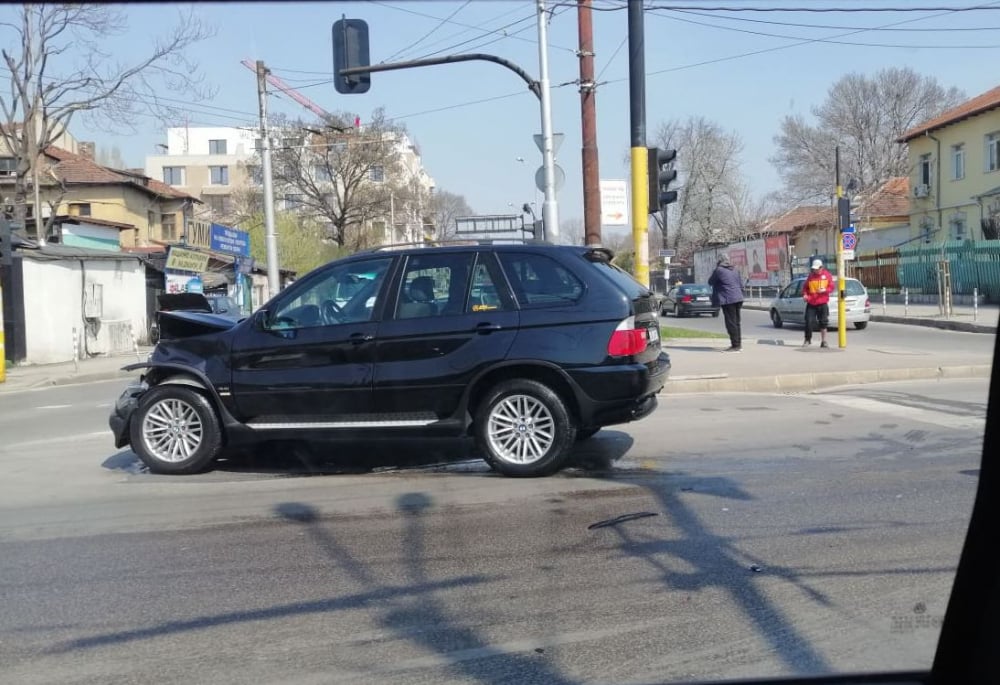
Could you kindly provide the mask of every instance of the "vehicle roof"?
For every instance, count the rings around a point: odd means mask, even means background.
[[[498,251],[529,251],[533,252],[566,251],[584,254],[591,252],[600,252],[605,254],[609,260],[615,255],[609,248],[598,246],[558,245],[546,241],[528,240],[493,240],[471,239],[448,241],[437,243],[409,243],[380,246],[356,253],[352,257],[382,253],[403,254],[424,254],[428,252],[446,252],[465,251],[471,248],[478,249],[488,249]]]

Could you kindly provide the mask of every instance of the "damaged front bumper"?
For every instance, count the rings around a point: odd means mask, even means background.
[[[146,392],[148,386],[143,380],[129,384],[117,399],[109,417],[109,425],[113,433],[116,448],[126,447],[130,442],[130,423],[133,415],[138,405],[139,398]]]

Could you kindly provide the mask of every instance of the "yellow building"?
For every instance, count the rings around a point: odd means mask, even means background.
[[[949,110],[909,130],[899,138],[898,142],[908,144],[910,167],[910,235],[924,241],[997,239],[1000,226],[1000,87],[996,87]]]
[[[202,201],[166,184],[146,176],[140,171],[114,169],[100,165],[89,154],[81,154],[50,145],[44,153],[44,163],[39,174],[39,190],[42,218],[54,216],[58,219],[46,239],[80,246],[113,249],[115,245],[124,248],[145,247],[164,242],[177,242],[191,221],[193,205]],[[13,178],[0,176],[0,190],[6,195],[13,195]],[[32,191],[29,187],[29,223],[33,228],[34,220]],[[77,227],[63,232],[64,223]]]

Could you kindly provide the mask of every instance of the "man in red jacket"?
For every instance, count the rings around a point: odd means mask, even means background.
[[[805,319],[805,338],[803,346],[811,345],[813,327],[818,325],[821,335],[821,348],[828,347],[826,339],[829,317],[829,298],[835,286],[832,275],[823,265],[822,261],[814,258],[811,263],[811,271],[803,286],[803,298],[806,302]]]

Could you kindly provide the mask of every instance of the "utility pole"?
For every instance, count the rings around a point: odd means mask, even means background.
[[[266,80],[268,71],[262,60],[257,60],[256,65],[257,84],[259,105],[264,204],[265,222],[265,240],[267,264],[269,297],[274,297],[280,290],[280,279],[274,211],[273,190],[273,180],[271,158],[271,146],[268,126]]]
[[[644,21],[642,0],[628,0],[629,83],[630,103],[632,224],[635,278],[645,286],[649,287],[648,224],[648,154],[646,142],[645,80],[644,51]]]
[[[835,177],[837,204],[836,237],[836,261],[838,300],[837,304],[838,324],[838,348],[846,348],[847,344],[846,325],[845,261],[843,251],[843,234],[850,220],[850,201],[845,199],[840,174],[840,149],[838,144],[835,149]]]
[[[559,232],[557,199],[555,193],[555,171],[548,58],[547,33],[547,16],[544,0],[536,0],[538,32],[540,75],[539,82],[541,105],[541,122],[543,143],[542,147],[543,157],[544,181],[543,220],[546,240],[558,243]]]
[[[594,71],[594,57],[592,11],[592,0],[578,0],[578,20],[580,72],[580,83],[582,126],[582,156],[585,244],[600,246],[602,242],[601,225],[601,206],[596,121],[596,87]]]

